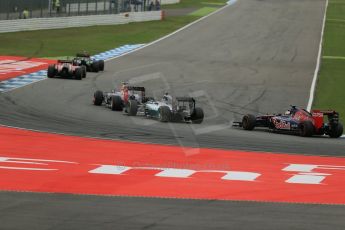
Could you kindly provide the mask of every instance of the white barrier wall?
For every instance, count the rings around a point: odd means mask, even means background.
[[[180,0],[161,0],[161,5],[175,4],[180,3]]]
[[[150,21],[157,20],[161,20],[161,11],[148,11],[144,12],[133,12],[117,14],[103,15],[78,16],[70,17],[39,18],[26,19],[8,20],[4,20],[0,21],[0,33],[8,32],[27,31],[32,30],[55,29],[60,28],[81,27],[99,25],[107,25],[124,24],[132,22]]]

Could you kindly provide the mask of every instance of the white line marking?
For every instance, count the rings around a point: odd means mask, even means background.
[[[345,57],[339,56],[324,56],[321,58],[325,59],[340,60],[345,60]]]
[[[327,21],[334,22],[345,22],[345,20],[341,19],[327,19]]]
[[[229,0],[227,3],[228,5],[232,5],[238,1],[236,0]]]
[[[307,110],[310,111],[314,100],[316,84],[319,70],[320,66],[321,57],[323,38],[325,25],[327,12],[328,4],[328,0],[326,0],[325,10],[324,15],[320,41],[318,54],[316,67],[315,70],[313,79],[312,84],[310,89],[309,102],[308,100]]]

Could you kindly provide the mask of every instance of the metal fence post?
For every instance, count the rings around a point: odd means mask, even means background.
[[[43,0],[40,0],[40,16],[42,19],[43,15]]]
[[[80,15],[80,0],[78,2],[78,10],[77,15]]]
[[[95,13],[98,14],[98,0],[96,0],[95,5]]]
[[[68,16],[70,16],[71,10],[71,1],[68,1]]]
[[[49,7],[48,5],[49,9],[49,15],[51,18],[52,14],[52,0],[49,0]]]
[[[10,2],[8,2],[7,7],[6,18],[8,21],[9,17],[10,7]]]

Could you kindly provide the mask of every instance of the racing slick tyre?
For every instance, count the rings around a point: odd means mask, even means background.
[[[123,105],[121,97],[117,95],[115,95],[111,97],[111,109],[114,111],[121,111],[123,109]]]
[[[98,106],[102,105],[102,103],[104,99],[103,92],[99,90],[98,90],[94,93],[94,97],[93,101],[94,105]]]
[[[81,66],[82,70],[83,75],[82,73],[82,78],[86,78],[87,69],[86,66],[82,65],[84,66]]]
[[[161,122],[167,122],[171,121],[171,112],[169,107],[167,106],[161,106],[158,111],[159,112],[159,116],[158,120]]]
[[[314,126],[312,122],[308,120],[304,121],[303,120],[299,126],[300,136],[305,137],[311,137],[314,133]]]
[[[98,61],[99,71],[104,71],[104,60],[100,60]]]
[[[48,78],[53,78],[55,75],[55,66],[54,65],[50,65],[48,68],[47,75]]]
[[[340,138],[338,137],[342,136],[343,132],[343,127],[342,123],[339,123],[335,125],[332,128],[332,130],[330,130],[329,135],[331,138]]]
[[[82,68],[78,68],[77,70],[76,68],[75,77],[77,80],[82,80],[83,76],[83,69]]]
[[[126,103],[126,107],[125,111],[127,114],[127,115],[131,116],[135,116],[137,115],[138,107],[138,102],[135,100],[129,100],[127,104]]]
[[[201,124],[203,121],[204,117],[204,113],[202,109],[197,107],[194,110],[194,111],[191,116],[192,123],[199,124]]]
[[[92,72],[99,72],[99,63],[96,61],[94,61],[91,65]]]
[[[255,116],[251,114],[248,114],[244,116],[242,120],[242,126],[244,130],[253,130],[255,128],[256,122],[256,118]]]

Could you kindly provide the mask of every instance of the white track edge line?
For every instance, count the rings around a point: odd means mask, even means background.
[[[317,79],[318,79],[318,75],[320,67],[321,57],[323,40],[325,25],[327,13],[328,5],[329,1],[327,0],[326,1],[324,15],[322,28],[321,33],[321,37],[320,41],[318,54],[317,58],[317,62],[313,78],[310,90],[309,100],[308,101],[307,110],[310,111],[313,103],[314,101],[315,92]]]

